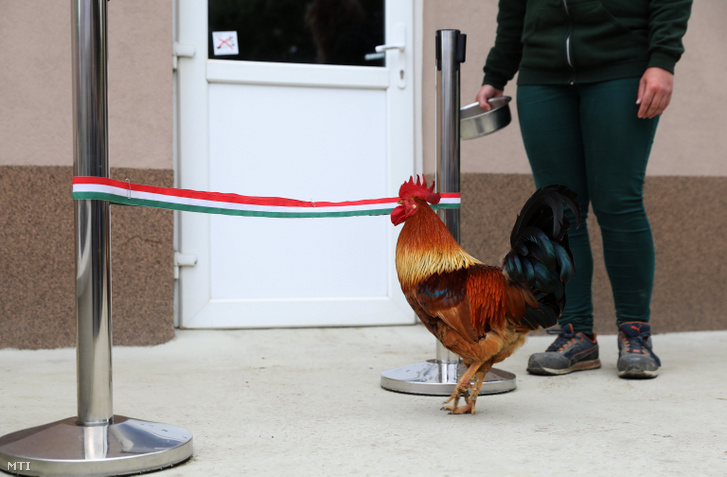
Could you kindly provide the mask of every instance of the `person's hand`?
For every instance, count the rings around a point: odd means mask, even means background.
[[[504,92],[488,84],[484,84],[481,88],[476,96],[476,100],[479,104],[480,108],[488,111],[492,109],[492,105],[487,102],[491,98],[502,96]]]
[[[660,114],[662,114],[669,104],[671,99],[673,87],[673,74],[661,68],[656,67],[652,67],[647,69],[641,79],[636,104],[640,105],[638,112],[638,117],[651,119]]]

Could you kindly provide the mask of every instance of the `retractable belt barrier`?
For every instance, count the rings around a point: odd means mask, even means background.
[[[22,475],[114,475],[140,473],[172,466],[189,459],[193,453],[191,432],[176,426],[113,414],[111,367],[111,265],[109,203],[225,215],[278,218],[320,218],[388,215],[397,206],[398,198],[367,199],[340,202],[308,201],[271,197],[255,197],[233,194],[147,186],[109,179],[107,115],[107,0],[70,0],[73,10],[72,23],[74,115],[74,166],[73,193],[75,212],[77,357],[77,416],[0,436],[0,468]],[[439,30],[437,34],[438,98],[439,115],[437,180],[443,200],[435,207],[454,236],[459,240],[459,63],[464,62],[465,38],[458,30]],[[382,387],[411,394],[450,394],[457,381],[459,359],[437,342],[436,359],[382,373]],[[514,375],[487,378],[481,394],[507,391],[515,388]]]

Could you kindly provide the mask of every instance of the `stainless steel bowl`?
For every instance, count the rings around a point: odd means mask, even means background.
[[[463,107],[460,110],[460,138],[465,140],[477,138],[491,133],[503,128],[511,122],[511,115],[509,105],[512,97],[506,96],[491,98],[488,102],[494,107],[490,111],[486,111],[480,108],[478,103],[473,103]]]

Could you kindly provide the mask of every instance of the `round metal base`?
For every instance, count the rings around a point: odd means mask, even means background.
[[[187,430],[174,426],[135,419],[116,415],[112,424],[93,426],[79,425],[75,417],[19,431],[0,437],[0,469],[11,474],[26,475],[99,476],[129,474],[146,472],[172,466],[188,459],[192,454],[192,434]]]
[[[453,362],[439,361],[434,359],[407,366],[386,371],[381,374],[381,387],[387,390],[410,394],[445,396],[451,395],[454,391],[459,378],[466,371],[466,367],[461,362]],[[512,373],[494,368],[487,373],[479,395],[504,393],[514,390],[516,386],[516,376]]]

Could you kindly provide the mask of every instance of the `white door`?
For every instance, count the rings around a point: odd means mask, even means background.
[[[277,11],[269,12],[276,0],[239,0],[238,23],[224,23],[232,17],[213,10],[217,6],[236,2],[217,0],[204,0],[179,0],[177,13],[178,141],[178,188],[317,201],[337,201],[396,197],[399,185],[418,169],[415,156],[414,71],[413,36],[414,0],[369,0],[294,2],[277,0]],[[196,265],[180,267],[178,287],[178,323],[185,328],[229,328],[286,326],[365,325],[414,323],[415,318],[400,291],[395,273],[394,250],[397,233],[388,216],[308,219],[233,217],[182,212],[177,217],[177,247],[187,257],[196,257]],[[334,29],[322,19],[323,37],[305,38],[306,29],[299,29],[296,38],[280,39],[278,34],[295,30],[290,5],[355,4],[360,1],[371,10],[379,2],[378,20],[386,41],[385,60],[356,53],[353,62],[345,58],[345,47],[360,43],[351,37],[332,42],[324,36]],[[315,59],[310,57],[311,43],[316,47]],[[310,9],[305,17],[313,31]],[[256,4],[261,10],[249,14]]]

